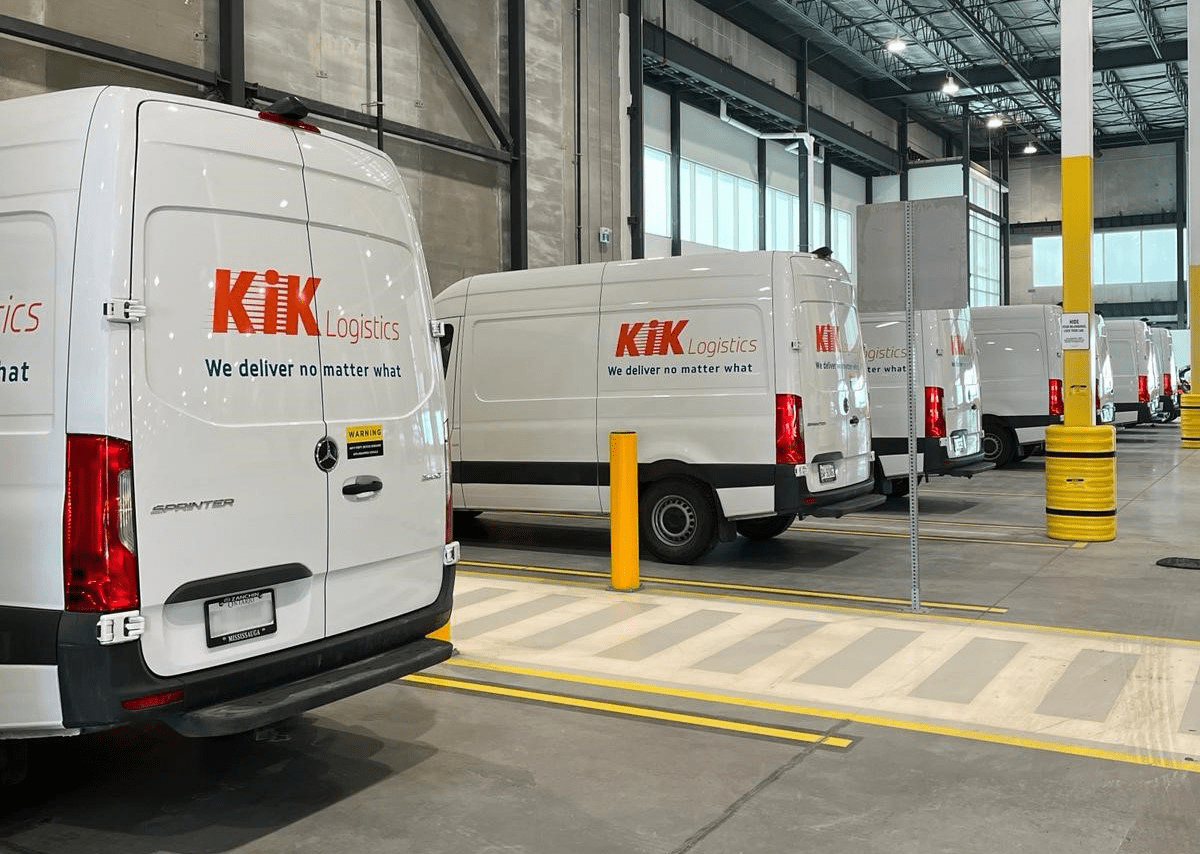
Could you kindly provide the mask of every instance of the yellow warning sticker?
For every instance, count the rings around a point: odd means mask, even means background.
[[[383,429],[381,424],[346,426],[347,459],[353,459],[383,455]]]

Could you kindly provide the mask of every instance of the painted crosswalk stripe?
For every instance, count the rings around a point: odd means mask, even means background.
[[[985,638],[973,638],[948,661],[910,693],[912,697],[958,703],[970,703],[1027,644],[1017,641],[1008,641]]]
[[[1063,674],[1046,695],[1037,710],[1038,714],[1101,722],[1106,720],[1138,661],[1138,654],[1117,653],[1085,648],[1080,651]]]
[[[706,609],[693,612],[598,653],[600,657],[630,661],[640,661],[675,646],[736,616],[733,612]]]
[[[703,670],[731,674],[741,673],[800,640],[825,624],[820,621],[786,618],[731,645],[711,655],[691,666]]]
[[[627,602],[621,602],[611,606],[579,616],[515,641],[516,645],[532,649],[553,649],[578,640],[600,631],[610,629],[625,621],[656,609],[656,605]]]
[[[582,597],[563,594],[548,594],[520,603],[490,614],[466,621],[460,625],[455,625],[453,629],[454,637],[468,638],[504,627],[523,619],[539,615],[566,604],[581,601]]]
[[[798,676],[795,681],[839,688],[848,688],[883,664],[899,651],[921,635],[920,631],[886,628],[875,628],[865,635]]]

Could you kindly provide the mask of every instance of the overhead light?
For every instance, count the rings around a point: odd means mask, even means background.
[[[987,127],[994,130],[1003,127],[1005,122],[1003,117],[997,115],[990,117],[987,121]]]
[[[887,50],[893,54],[898,54],[903,52],[907,47],[907,42],[902,38],[898,36],[889,40],[885,45]]]
[[[952,97],[960,91],[960,86],[953,76],[948,76],[941,89],[942,93]]]
[[[1023,153],[1028,154],[1036,154],[1038,150],[1037,146],[1031,141],[1026,144],[1023,150]]]

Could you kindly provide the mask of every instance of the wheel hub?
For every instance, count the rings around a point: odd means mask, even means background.
[[[677,496],[667,496],[659,501],[652,514],[652,524],[655,536],[662,541],[678,546],[685,544],[694,537],[697,529],[697,521],[695,509],[687,502]]]

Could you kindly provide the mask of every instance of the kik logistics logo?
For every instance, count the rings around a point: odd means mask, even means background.
[[[317,289],[321,281],[320,277],[307,277],[302,286],[300,275],[283,275],[272,269],[261,273],[251,270],[233,271],[229,269],[217,269],[215,273],[215,289],[213,309],[213,333],[228,333],[231,321],[237,332],[250,333],[297,335],[302,326],[306,335],[320,335],[312,304]]]
[[[674,354],[683,354],[684,350],[679,337],[688,323],[687,319],[661,321],[656,319],[648,322],[622,323],[618,333],[615,353],[615,357],[628,356],[635,357]]]

